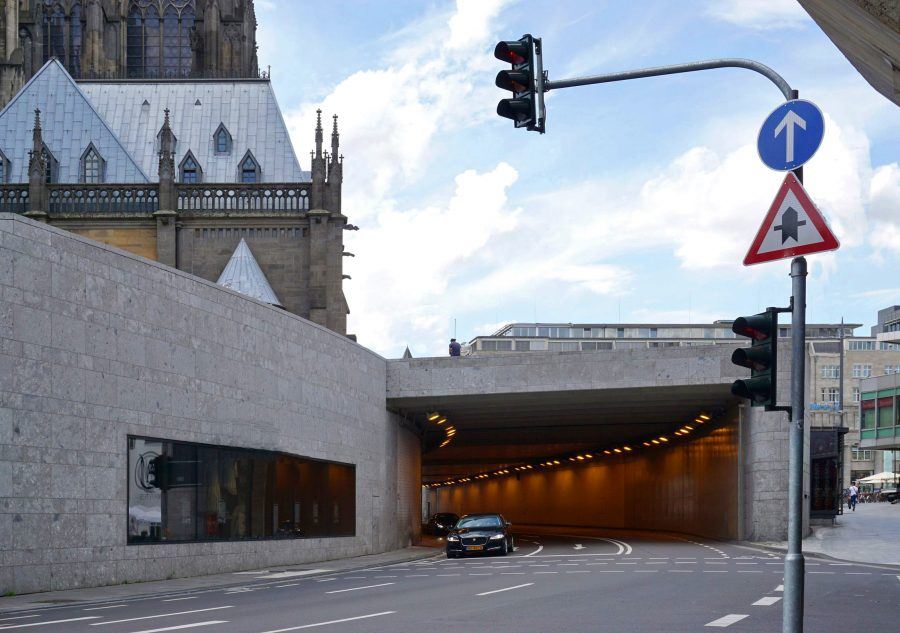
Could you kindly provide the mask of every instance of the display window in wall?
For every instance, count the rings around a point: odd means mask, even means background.
[[[135,543],[353,536],[355,532],[355,466],[309,459],[281,453],[128,436],[128,543]],[[320,512],[325,513],[324,520],[320,520]]]

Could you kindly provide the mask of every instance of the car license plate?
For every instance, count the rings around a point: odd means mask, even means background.
[[[482,545],[470,545],[465,547],[467,548],[465,549],[474,551],[475,550],[483,550],[484,546]]]

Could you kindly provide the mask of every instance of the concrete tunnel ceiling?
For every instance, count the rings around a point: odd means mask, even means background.
[[[451,396],[391,398],[388,406],[424,428],[423,483],[462,477],[563,454],[601,448],[615,444],[639,443],[653,436],[672,434],[681,425],[689,423],[701,412],[720,414],[737,402],[730,392],[730,384],[697,385],[525,393],[455,395]],[[446,436],[443,429],[450,424],[457,430],[448,446],[438,447]],[[441,426],[426,421],[430,412],[438,412],[449,421]]]

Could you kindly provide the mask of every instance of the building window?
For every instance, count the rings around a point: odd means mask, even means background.
[[[874,351],[876,341],[870,340],[850,340],[848,343],[848,349],[851,351]]]
[[[617,338],[624,338],[625,336],[625,328],[617,328],[616,333]]]
[[[527,340],[515,340],[515,351],[531,351],[531,342]]]
[[[192,67],[191,32],[195,17],[193,3],[176,2],[170,1],[162,3],[163,11],[161,16],[155,3],[133,2],[128,15],[126,35],[127,73],[130,78],[173,78],[190,76]]]
[[[780,329],[779,327],[779,332],[778,336],[781,338],[786,338],[790,336],[790,329],[786,327],[781,327]]]
[[[188,152],[182,161],[180,166],[181,178],[181,182],[186,183],[197,183],[202,182],[202,169],[190,150]]]
[[[240,164],[240,182],[247,183],[255,183],[260,181],[260,172],[259,165],[249,150],[245,155]]]
[[[649,328],[649,337],[652,338],[657,338],[658,334],[658,329],[654,327],[655,328]]]
[[[900,351],[900,344],[884,342],[880,342],[879,347],[880,351]]]
[[[860,388],[858,387],[853,387],[852,390],[852,394],[853,402],[855,403],[859,403],[860,401]]]
[[[839,402],[839,388],[835,387],[824,387],[820,389],[821,396],[820,401],[826,403],[835,403]]]
[[[852,368],[852,376],[855,378],[866,378],[871,377],[872,373],[872,364],[854,364]]]
[[[820,369],[820,377],[824,379],[838,379],[840,376],[840,371],[839,365],[823,365]]]
[[[868,461],[873,459],[873,450],[863,450],[852,448],[851,451],[851,457],[852,461]]]
[[[81,172],[82,182],[90,184],[97,184],[103,182],[104,162],[99,153],[91,143],[81,158]]]
[[[481,351],[512,351],[513,347],[513,340],[481,340]]]
[[[285,538],[354,536],[355,532],[355,466],[316,460],[276,452],[223,447],[128,436],[128,543],[204,541]]]
[[[216,154],[227,154],[231,152],[232,139],[230,134],[223,124],[220,124],[213,136],[214,144],[214,149]]]

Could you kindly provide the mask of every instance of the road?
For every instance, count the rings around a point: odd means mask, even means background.
[[[759,550],[683,537],[652,535],[578,535],[517,534],[517,551],[505,557],[484,557],[448,560],[442,556],[411,563],[314,576],[302,570],[276,570],[235,576],[247,580],[241,586],[145,597],[113,603],[55,607],[32,611],[0,614],[0,630],[46,633],[160,633],[166,631],[233,633],[282,633],[306,630],[401,633],[434,630],[512,632],[672,632],[726,629],[730,631],[781,631],[782,557]],[[806,631],[892,631],[900,617],[900,570],[810,558],[807,567]]]

